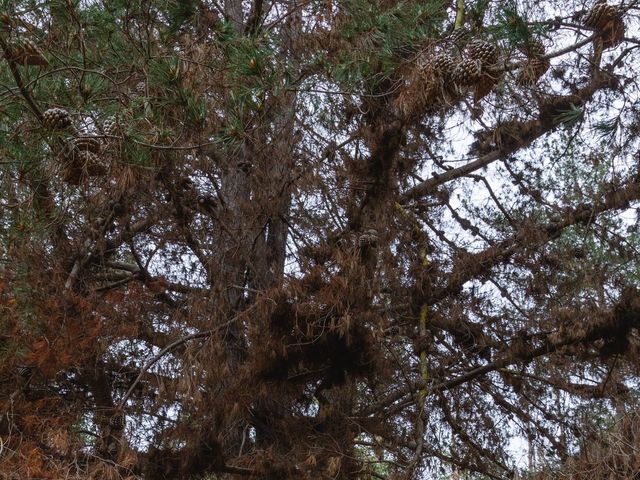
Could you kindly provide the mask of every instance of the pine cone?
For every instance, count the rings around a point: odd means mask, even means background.
[[[48,62],[39,48],[32,40],[26,39],[14,39],[7,42],[9,51],[8,60],[25,65],[48,65]]]
[[[18,365],[16,368],[17,374],[24,378],[30,378],[34,369],[34,366],[30,365]]]
[[[136,93],[141,96],[145,96],[146,94],[146,83],[144,82],[140,82],[138,83],[137,84],[135,90]]]
[[[141,81],[136,84],[132,89],[129,95],[130,99],[135,99],[146,96],[146,83]]]
[[[625,32],[625,27],[624,23],[621,18],[617,18],[612,20],[605,26],[604,31],[602,38],[603,44],[603,48],[606,49],[612,48],[620,44],[624,38]]]
[[[74,139],[74,148],[80,151],[85,150],[99,155],[101,148],[101,144],[100,139],[94,136],[82,136]]]
[[[434,56],[433,64],[434,70],[444,77],[449,76],[454,70],[456,65],[456,61],[454,57],[448,53],[442,52]]]
[[[483,40],[475,39],[467,45],[467,49],[468,57],[472,60],[478,60],[484,66],[494,65],[498,60],[498,50],[496,46]]]
[[[470,35],[469,31],[463,28],[454,30],[448,37],[448,40],[454,44],[460,47],[464,46]]]
[[[79,184],[82,178],[100,176],[107,173],[107,167],[100,156],[90,150],[77,148],[75,141],[67,146],[66,151],[61,155],[61,159],[64,163],[63,173],[63,177],[66,182],[76,185]]]
[[[97,176],[104,175],[108,171],[98,155],[88,150],[74,151],[73,163],[89,176]]]
[[[587,13],[583,19],[583,25],[601,33],[602,47],[606,49],[614,47],[621,43],[625,33],[625,26],[622,18],[624,11],[616,6],[608,5],[604,2],[600,2],[595,4],[591,10]]]
[[[480,62],[476,60],[464,59],[457,65],[452,73],[452,79],[455,84],[459,86],[468,86],[476,84],[480,79],[482,75]]]
[[[105,135],[115,137],[120,135],[120,129],[118,123],[115,118],[112,117],[105,120],[102,127],[102,130]]]
[[[112,429],[116,430],[120,430],[124,429],[125,425],[125,417],[123,413],[117,413],[109,418],[109,425]]]
[[[547,72],[550,67],[550,63],[549,59],[535,58],[528,61],[523,68],[518,78],[518,83],[522,85],[532,86],[536,84],[541,77]]]
[[[373,248],[377,247],[378,241],[378,234],[377,230],[373,229],[369,229],[359,236],[358,241],[358,246],[361,248]]]
[[[546,50],[544,44],[539,41],[533,41],[529,43],[528,48],[529,56],[544,56],[546,52]]]
[[[474,93],[474,101],[477,103],[490,93],[498,82],[498,80],[494,78],[487,74],[483,74],[478,80],[475,84]]]
[[[550,60],[547,58],[537,58],[532,60],[531,65],[532,70],[534,71],[536,76],[536,80],[538,79],[546,73],[550,67]]]
[[[43,53],[39,48],[36,43],[29,39],[25,39],[22,43],[22,49],[20,62],[26,65],[38,65],[45,66],[49,64]]]
[[[63,130],[71,126],[72,124],[71,116],[67,110],[60,108],[54,107],[43,112],[43,123],[45,127],[51,130]]]
[[[543,43],[537,40],[530,40],[525,43],[518,45],[518,50],[529,58],[533,58],[545,55],[546,51],[545,47]]]
[[[550,67],[550,60],[546,58],[542,58],[545,54],[545,49],[543,44],[537,41],[533,41],[523,47],[520,47],[520,50],[527,55],[528,59],[521,72],[518,79],[518,84],[531,86],[535,85],[542,76],[547,72]]]
[[[618,9],[614,6],[603,3],[596,3],[583,19],[583,25],[596,30],[602,30],[609,21],[619,16]]]

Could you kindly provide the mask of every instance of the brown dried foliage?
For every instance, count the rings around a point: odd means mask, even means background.
[[[435,21],[427,38],[397,46],[392,58],[382,58],[378,23],[362,28],[358,12],[339,2],[228,2],[223,14],[208,3],[195,4],[184,23],[171,24],[173,10],[159,16],[136,8],[117,18],[113,44],[91,38],[92,24],[68,36],[60,24],[82,16],[70,2],[64,16],[48,11],[33,30],[26,26],[29,16],[0,18],[9,111],[0,126],[8,147],[0,146],[3,209],[0,213],[0,473],[10,478],[161,480],[199,478],[325,479],[418,478],[446,467],[503,479],[515,473],[505,441],[513,433],[544,442],[577,480],[589,467],[626,476],[637,466],[628,444],[636,445],[636,420],[625,420],[618,443],[599,442],[569,461],[584,427],[558,399],[562,394],[580,406],[611,399],[632,406],[636,400],[628,383],[638,375],[640,294],[627,265],[639,259],[632,239],[621,238],[621,226],[611,219],[640,201],[640,184],[630,155],[607,176],[591,161],[600,183],[583,182],[584,164],[569,173],[556,171],[550,152],[600,96],[618,100],[634,92],[624,74],[601,66],[598,40],[608,48],[623,43],[623,16],[587,25],[599,32],[587,68],[581,43],[547,55],[540,43],[523,49],[524,60],[482,30],[465,51],[447,39],[448,22]],[[4,33],[33,31],[43,37],[41,58],[13,55]],[[459,131],[446,128],[449,118],[474,127],[468,159],[445,161]],[[560,57],[573,76],[557,74],[547,90],[539,87],[552,57]],[[51,77],[69,90],[48,100],[33,86]],[[403,13],[395,1],[372,2],[388,19]],[[57,57],[61,67],[30,77],[68,48],[77,56]],[[355,80],[337,78],[345,64],[359,72]],[[631,140],[618,148],[626,154],[638,146]],[[635,46],[616,57],[631,62]]]

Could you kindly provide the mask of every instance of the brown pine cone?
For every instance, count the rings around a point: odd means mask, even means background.
[[[378,241],[378,232],[374,229],[369,229],[361,234],[358,240],[358,246],[361,248],[369,248],[369,247],[373,248],[377,247]]]
[[[22,43],[22,51],[21,58],[20,62],[26,65],[34,65],[45,66],[49,64],[43,53],[39,48],[36,43],[29,39],[25,39]]]
[[[535,58],[528,61],[523,68],[518,78],[519,84],[523,85],[532,86],[536,84],[543,75],[547,72],[550,67],[550,63],[549,59]]]
[[[124,414],[120,413],[117,413],[109,418],[109,425],[112,429],[116,430],[120,430],[124,429],[125,425],[125,418]]]
[[[531,58],[537,57],[545,55],[546,51],[544,44],[540,41],[536,40],[530,40],[523,44],[518,46],[519,50],[528,57]]]
[[[603,29],[607,23],[609,21],[618,15],[618,11],[615,6],[609,5],[604,2],[600,2],[595,4],[592,8],[584,17],[582,22],[584,26],[598,30]]]
[[[80,136],[74,140],[74,148],[80,151],[85,150],[99,155],[101,148],[101,144],[100,139],[94,136]]]
[[[7,58],[10,61],[24,65],[48,65],[49,63],[38,47],[32,40],[26,39],[21,39],[13,38],[6,43],[9,51]]]
[[[48,62],[39,48],[36,43],[29,39],[15,39],[8,42],[8,49],[9,51],[8,60],[24,65],[37,65],[44,66],[48,65]]]
[[[591,28],[601,33],[602,45],[604,49],[612,48],[621,43],[625,33],[625,27],[623,19],[623,12],[618,6],[609,5],[604,2],[598,2],[593,7],[584,17],[582,22],[584,26]]]
[[[483,74],[478,80],[475,85],[474,94],[474,101],[478,102],[490,93],[497,84],[498,80],[487,74]]]
[[[464,46],[470,35],[469,31],[463,28],[460,28],[455,30],[449,35],[447,39],[451,42],[459,47]]]
[[[145,96],[146,94],[146,83],[144,82],[138,82],[135,89],[136,93],[141,96]]]
[[[104,175],[107,171],[106,167],[97,154],[87,150],[74,151],[74,164],[80,167],[84,173],[91,177],[96,176]]]
[[[120,136],[120,130],[118,122],[115,118],[112,117],[105,120],[103,124],[102,129],[103,133],[108,136]]]
[[[478,60],[484,66],[494,65],[498,60],[498,56],[499,54],[498,49],[495,45],[483,40],[476,39],[470,42],[467,46],[468,57],[472,60]]]
[[[620,44],[624,38],[625,32],[625,25],[623,20],[621,16],[617,16],[609,20],[605,25],[602,30],[603,32],[602,36],[603,48],[606,49],[612,48]]]
[[[100,176],[107,173],[107,166],[101,157],[92,151],[76,148],[75,142],[68,147],[68,150],[61,155],[61,160],[64,164],[63,171],[63,176],[64,180],[71,184],[78,185],[83,178],[90,177]]]
[[[43,123],[45,127],[51,130],[64,130],[72,125],[72,120],[70,115],[68,111],[61,108],[55,107],[47,110],[43,112]]]
[[[454,57],[450,54],[445,52],[440,52],[434,57],[433,62],[433,66],[436,72],[438,72],[441,76],[446,77],[450,75],[454,70],[456,65],[456,61]]]
[[[546,58],[542,58],[545,54],[545,49],[543,43],[536,41],[532,41],[519,49],[528,56],[527,62],[523,67],[518,78],[518,83],[522,85],[532,86],[536,84],[541,77],[547,72],[550,67],[550,60]]]
[[[480,79],[482,75],[481,68],[481,63],[477,60],[467,59],[463,59],[455,68],[452,73],[452,79],[455,84],[459,86],[468,86],[476,84]]]

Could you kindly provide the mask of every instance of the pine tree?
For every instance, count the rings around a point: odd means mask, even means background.
[[[618,4],[543,1],[458,2],[373,0],[90,2],[46,0],[0,3],[0,473],[10,478],[144,479],[235,478],[288,479],[405,479],[468,474],[475,478],[514,478],[523,455],[512,447],[527,440],[547,464],[570,465],[592,427],[579,412],[599,410],[604,418],[636,409],[640,312],[637,220],[634,215],[640,200],[637,1]],[[628,460],[617,478],[633,478]]]

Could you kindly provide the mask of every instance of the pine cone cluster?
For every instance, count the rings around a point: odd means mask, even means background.
[[[58,131],[68,128],[72,125],[72,120],[70,115],[68,111],[62,108],[54,107],[47,110],[43,112],[43,123],[45,127],[51,130]]]

